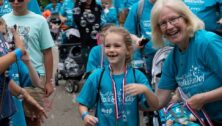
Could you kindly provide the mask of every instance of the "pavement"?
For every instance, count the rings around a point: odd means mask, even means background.
[[[53,100],[52,111],[48,113],[48,119],[45,121],[44,126],[83,126],[80,115],[79,116],[77,105],[76,103],[73,103],[73,94],[71,94],[65,91],[65,86],[64,88],[65,83],[64,81],[64,83],[60,83],[60,85],[56,87],[56,90],[54,95],[52,99]]]

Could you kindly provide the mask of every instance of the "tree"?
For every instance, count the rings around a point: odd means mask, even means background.
[[[50,0],[37,0],[39,4],[40,5],[44,8],[46,5],[50,3]]]

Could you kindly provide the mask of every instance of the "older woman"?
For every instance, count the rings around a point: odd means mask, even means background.
[[[153,28],[152,37],[154,42],[154,46],[159,47],[163,46],[164,40],[167,40],[174,44],[175,44],[175,48],[169,55],[165,62],[163,67],[161,79],[158,85],[157,96],[159,97],[160,107],[162,107],[169,103],[170,93],[178,87],[180,87],[185,95],[187,96],[187,102],[190,107],[195,110],[205,109],[211,120],[217,125],[221,125],[222,123],[222,56],[221,58],[222,52],[222,38],[214,33],[203,30],[204,26],[203,22],[193,14],[181,0],[158,0],[153,7],[152,12],[151,18],[152,30]]]

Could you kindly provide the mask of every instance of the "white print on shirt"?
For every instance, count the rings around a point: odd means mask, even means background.
[[[184,0],[185,3],[200,4],[204,4],[206,2],[203,0]]]
[[[151,26],[150,20],[145,20],[147,21],[143,21],[143,24],[144,28],[150,28]]]
[[[28,47],[28,43],[30,36],[29,38],[30,27],[28,26],[17,26],[17,31],[21,39],[23,40],[25,44],[25,48],[28,49],[29,45]],[[12,34],[13,33],[9,32],[9,39],[13,40],[12,39]]]
[[[188,6],[189,9],[193,12],[197,12],[201,10],[201,7],[202,9],[205,4],[205,1],[203,0],[184,0],[184,1],[187,5],[191,5],[193,6]]]
[[[100,95],[102,103],[108,105],[113,105],[114,103],[114,99],[113,92],[111,91],[109,91],[103,94],[100,92]],[[133,101],[134,103],[134,101],[136,97],[135,96],[131,96],[127,95],[125,98],[125,104],[131,104]],[[118,103],[122,103],[122,89],[120,89],[117,93]]]
[[[202,85],[205,80],[205,77],[203,73],[201,72],[200,67],[196,66],[192,66],[188,72],[189,73],[185,73],[184,75],[177,77],[176,78],[177,82],[180,87],[182,87],[182,89],[189,90],[189,88],[194,88]]]

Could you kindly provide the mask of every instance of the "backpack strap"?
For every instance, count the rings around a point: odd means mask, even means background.
[[[98,85],[98,89],[97,93],[96,102],[100,101],[99,100],[99,95],[101,82],[103,74],[105,70],[105,68],[102,68],[102,72],[101,72]]]
[[[144,2],[144,0],[140,0],[138,3],[137,13],[136,22],[137,22],[136,25],[136,34],[139,36],[141,36],[140,23],[140,19],[143,11],[144,5],[145,0]]]

